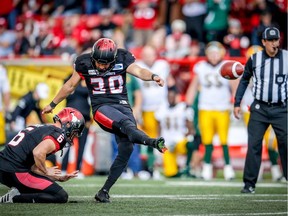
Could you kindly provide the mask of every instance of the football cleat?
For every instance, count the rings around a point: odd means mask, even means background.
[[[208,164],[204,163],[203,166],[201,176],[204,180],[208,180],[208,181],[213,179],[213,168],[212,164]]]
[[[255,188],[254,188],[250,186],[251,187],[246,188],[248,187],[244,187],[241,191],[241,193],[249,193],[254,194],[255,192]]]
[[[106,203],[110,203],[109,197],[110,198],[108,191],[104,189],[102,189],[98,191],[98,192],[95,196],[95,198],[97,202]]]
[[[190,172],[190,166],[186,166],[184,169],[179,172],[180,176],[182,177],[183,176],[189,178],[196,178],[196,176]]]
[[[16,195],[20,195],[20,193],[17,188],[12,187],[10,191],[9,191],[4,195],[1,197],[0,198],[0,203],[13,203],[13,197],[18,196]]]
[[[278,165],[272,165],[271,168],[271,172],[272,180],[275,181],[281,181],[282,177],[283,177],[282,173],[280,169],[280,166]]]
[[[225,180],[233,180],[235,177],[235,173],[232,166],[230,165],[225,165],[224,168],[223,172]]]
[[[164,153],[167,149],[168,150],[166,146],[165,145],[165,139],[163,137],[159,137],[161,138],[156,139],[154,143],[154,148],[156,148],[160,153]]]

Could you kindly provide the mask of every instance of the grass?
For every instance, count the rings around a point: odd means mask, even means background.
[[[111,199],[111,204],[95,203],[94,196],[97,191],[102,185],[106,178],[98,176],[93,177],[86,177],[84,180],[76,179],[61,184],[69,194],[69,202],[66,204],[0,204],[0,215],[35,215],[39,216],[50,215],[79,215],[83,216],[90,215],[115,215],[119,216],[152,215],[195,215],[225,216],[258,215],[287,215],[287,183],[273,183],[269,180],[264,180],[257,184],[256,194],[240,194],[242,183],[240,179],[229,182],[223,181],[221,177],[209,182],[193,179],[166,179],[157,181],[153,180],[144,181],[138,180],[119,180],[110,191]],[[7,187],[0,185],[0,194],[7,193]]]

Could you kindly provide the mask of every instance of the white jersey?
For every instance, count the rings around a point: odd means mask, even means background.
[[[193,109],[187,108],[186,103],[182,102],[177,104],[177,105],[173,107],[169,107],[169,105],[162,105],[155,113],[155,117],[160,124],[161,130],[161,136],[165,138],[165,144],[166,144],[168,148],[175,145],[176,144],[180,141],[184,139],[187,132],[186,121],[187,120],[193,121],[194,115]]]
[[[153,111],[157,110],[162,103],[166,103],[167,93],[167,88],[165,87],[160,87],[156,82],[152,81],[145,81],[138,79],[137,79],[139,82],[142,95],[143,99],[142,106],[142,110],[145,111]],[[155,62],[151,68],[149,67],[141,61],[136,63],[139,65],[139,66],[149,70],[158,75],[165,81],[166,81],[168,76],[170,72],[170,66],[167,61],[158,59]]]
[[[5,92],[6,93],[10,91],[9,81],[7,75],[6,70],[1,64],[0,66],[0,111],[3,110],[3,100],[2,96]]]
[[[220,63],[216,66],[213,66],[206,61],[201,61],[194,66],[194,72],[198,75],[200,87],[199,103],[198,105],[199,109],[204,110],[224,110],[231,109],[231,93],[229,81],[221,76],[219,73]]]

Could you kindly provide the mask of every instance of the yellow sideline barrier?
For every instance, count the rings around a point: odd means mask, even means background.
[[[6,61],[4,64],[7,70],[7,73],[10,85],[12,111],[16,105],[20,97],[21,97],[30,91],[33,91],[38,83],[42,82],[46,83],[49,87],[49,97],[45,100],[40,100],[40,107],[42,108],[51,102],[53,98],[62,86],[65,78],[69,76],[73,70],[71,65],[64,62],[62,66],[60,62],[55,63],[54,61],[40,62],[35,61],[31,60],[27,65],[27,62],[22,65],[18,63]],[[62,101],[55,109],[52,114],[45,115],[46,122],[52,122],[53,115],[62,109],[66,105],[66,101]],[[38,120],[35,119],[35,113],[31,113],[31,116],[27,117],[32,124],[33,122],[38,123]]]

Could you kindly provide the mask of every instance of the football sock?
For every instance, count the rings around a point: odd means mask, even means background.
[[[207,144],[209,145],[205,145],[205,149],[204,162],[208,164],[212,163],[211,162],[212,155],[213,149],[213,145],[211,144]]]
[[[147,164],[148,170],[151,175],[153,175],[154,165],[155,157],[153,152],[153,148],[149,147],[148,147],[147,151],[148,155]]]
[[[230,164],[230,159],[229,155],[228,146],[225,144],[226,145],[222,145],[223,154],[225,162],[226,165]]]
[[[278,159],[278,152],[274,150],[270,149],[268,149],[269,158],[272,165],[278,165],[277,161]]]
[[[110,189],[114,184],[120,176],[127,166],[128,161],[133,151],[133,145],[132,143],[124,142],[119,142],[118,145],[118,154],[115,159],[112,165],[111,166],[108,177],[102,189],[104,189],[108,191],[108,193]]]
[[[190,166],[190,164],[193,152],[195,150],[194,147],[193,142],[187,142],[186,146],[187,150],[187,155],[186,166]]]

